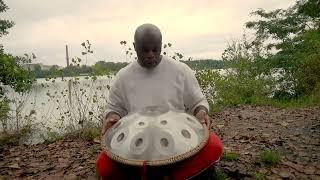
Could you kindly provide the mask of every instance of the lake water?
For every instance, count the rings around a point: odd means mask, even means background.
[[[43,78],[37,80],[29,92],[21,94],[14,92],[11,88],[6,87],[7,92],[6,93],[12,103],[9,104],[11,110],[9,114],[10,117],[8,121],[8,129],[15,129],[18,120],[20,126],[29,122],[36,124],[37,130],[43,132],[49,129],[49,130],[61,132],[65,131],[66,125],[69,125],[69,128],[79,126],[83,121],[98,122],[101,118],[101,116],[104,111],[107,99],[109,86],[113,78],[106,76],[99,76],[94,81],[91,77],[61,78],[47,80]],[[1,123],[0,130],[4,129],[3,128]],[[71,91],[69,92],[69,86]]]

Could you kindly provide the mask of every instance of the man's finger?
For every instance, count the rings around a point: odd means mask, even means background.
[[[115,118],[111,118],[110,117],[109,122],[113,123],[118,121],[119,120]]]
[[[211,127],[211,123],[209,118],[206,118],[206,124],[209,130]]]
[[[104,135],[106,131],[106,129],[103,125],[101,132],[101,135]]]

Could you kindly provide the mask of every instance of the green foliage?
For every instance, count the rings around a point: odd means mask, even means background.
[[[92,141],[96,138],[99,138],[100,136],[100,128],[97,124],[90,122],[86,122],[86,123],[82,128],[78,129],[71,128],[66,132],[56,131],[49,127],[47,127],[47,129],[44,133],[40,135],[43,140],[47,143],[51,143],[59,140],[65,138],[72,138],[70,139],[77,138],[81,138],[87,141]],[[70,127],[70,125],[66,125],[66,127]]]
[[[56,131],[54,131],[50,128],[49,127],[45,133],[40,135],[40,136],[44,141],[46,143],[51,143],[57,141],[62,138],[62,135]]]
[[[268,149],[266,149],[260,152],[260,158],[263,163],[267,166],[269,166],[269,167],[278,165],[280,163],[281,159],[280,155],[276,152],[272,151]]]
[[[30,72],[22,68],[22,64],[26,61],[26,59],[19,57],[15,57],[11,55],[5,54],[1,53],[3,54],[0,54],[0,82],[4,84],[4,85],[8,85],[18,92],[23,92],[30,89],[34,80]],[[0,91],[3,95],[3,91],[1,88]]]
[[[4,101],[0,101],[0,121],[2,128],[5,134],[6,132],[7,134],[6,130],[7,132],[8,118],[8,113],[10,109],[9,107],[9,103],[8,103],[7,99],[2,100]]]
[[[81,130],[80,137],[81,137],[88,141],[92,141],[96,138],[100,137],[101,133],[100,131],[100,127],[91,123],[91,124],[86,126],[86,127]]]
[[[312,93],[320,82],[320,29],[318,30],[310,30],[304,33],[301,37],[301,43],[299,47],[295,49],[294,56],[296,63],[295,71],[294,76],[297,81],[296,92],[297,95],[308,95]]]
[[[319,75],[320,69],[319,64],[320,24],[320,4],[318,0],[298,0],[295,5],[285,10],[279,9],[268,12],[262,9],[253,12],[253,14],[261,18],[256,21],[251,21],[246,24],[247,28],[255,30],[256,37],[255,41],[264,43],[268,50],[274,50],[276,53],[268,58],[274,68],[280,68],[284,71],[283,76],[278,82],[283,84],[277,92],[277,98],[298,98],[303,96],[312,94],[315,88],[320,81]],[[289,89],[293,89],[293,93],[291,97],[288,93],[284,93]]]
[[[101,134],[101,127],[97,124],[99,123],[90,122],[86,122],[84,126],[82,128],[74,130],[75,129],[73,129],[65,134],[65,137],[72,138],[79,138],[83,139],[87,141],[93,141],[98,138],[100,138]]]
[[[121,69],[128,65],[130,63],[126,62],[113,62],[99,61],[94,64],[95,65],[90,66],[82,65],[76,66],[78,65],[72,65],[72,66],[60,69],[56,66],[54,66],[49,70],[41,70],[41,69],[40,65],[35,65],[33,72],[32,70],[33,75],[37,78],[56,77],[68,77],[72,76],[93,75],[97,76],[110,75],[116,73]],[[207,59],[209,60],[200,60],[180,61],[190,66],[193,70],[212,69],[219,69],[223,68],[223,62],[219,60],[211,60]]]
[[[228,46],[223,55],[223,62],[226,68],[220,71],[208,70],[197,71],[196,76],[200,85],[204,92],[210,104],[214,104],[214,107],[221,106],[243,104],[255,104],[266,101],[272,94],[275,87],[275,80],[272,76],[271,69],[265,58],[260,44],[256,44],[248,42],[245,37],[241,42],[234,42]]]
[[[213,69],[220,69],[224,68],[224,66],[223,61],[219,60],[216,60],[206,59],[204,60],[191,60],[185,61],[181,60],[180,62],[182,62],[186,64],[191,68],[194,70],[198,70]]]
[[[95,63],[96,64],[92,66],[92,73],[96,75],[108,75],[112,72],[118,72],[119,70],[129,64],[125,62],[120,62],[116,63],[112,62],[99,61]]]
[[[34,79],[31,73],[23,68],[22,66],[27,63],[31,63],[31,60],[35,58],[34,54],[31,56],[25,53],[25,57],[19,57],[15,56],[5,53],[2,45],[0,43],[0,105],[1,113],[0,111],[2,129],[5,135],[4,137],[12,135],[12,139],[19,139],[23,135],[24,135],[27,128],[26,127],[31,125],[28,124],[20,130],[19,113],[17,109],[20,109],[20,107],[16,109],[16,114],[17,116],[15,120],[16,128],[12,133],[13,134],[8,134],[7,129],[9,118],[8,114],[9,110],[9,105],[10,101],[9,97],[6,97],[5,92],[4,86],[9,86],[15,91],[21,94],[24,92],[28,91],[31,87],[33,83]],[[0,38],[8,33],[8,29],[12,27],[15,24],[11,21],[5,20],[0,19]],[[4,12],[9,9],[2,0],[0,0],[0,13]]]
[[[5,35],[8,34],[7,28],[8,29],[12,27],[13,27],[14,23],[14,22],[7,20],[0,19],[0,38]],[[3,1],[4,0],[0,0],[0,13],[7,12],[5,11],[9,9]],[[2,45],[0,43],[0,54],[2,50]]]
[[[221,170],[217,169],[213,172],[213,179],[218,180],[226,180],[230,179],[226,173]]]
[[[265,180],[266,178],[266,176],[264,174],[257,172],[253,174],[253,177],[257,180]]]
[[[239,158],[239,154],[231,152],[224,152],[222,155],[221,160],[224,161],[234,161],[238,159]]]
[[[262,9],[259,9],[251,14],[261,17],[257,20],[246,23],[246,27],[255,31],[255,36],[253,40],[248,40],[245,35],[241,41],[235,41],[229,44],[222,55],[223,63],[225,70],[221,71],[201,70],[196,73],[197,78],[210,104],[214,104],[214,109],[221,106],[243,104],[274,105],[284,107],[314,105],[319,105],[320,63],[320,5],[319,1],[311,0],[298,0],[295,5],[287,9],[278,9],[268,12]]]
[[[31,135],[33,130],[31,125],[27,125],[25,126],[24,126],[18,130],[17,130],[10,132],[0,132],[0,145],[19,145],[20,141],[23,140],[27,139],[29,135]]]
[[[32,78],[31,74],[27,71],[23,69],[21,65],[24,63],[29,62],[30,58],[26,57],[16,57],[9,54],[4,53],[3,48],[3,47],[0,43],[0,84],[7,85],[11,86],[14,90],[18,92],[22,92],[27,90],[31,88],[32,82]],[[11,28],[14,24],[12,21],[4,20],[0,19],[0,38],[8,33],[7,29]],[[0,1],[0,13],[7,12],[5,11],[9,9],[8,8],[5,3],[1,0]],[[4,96],[4,91],[2,87],[0,87],[0,97]]]

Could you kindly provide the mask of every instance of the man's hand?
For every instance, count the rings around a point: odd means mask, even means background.
[[[209,116],[206,111],[202,110],[199,110],[195,116],[199,121],[201,124],[206,124],[209,129],[210,129],[210,126],[211,124]]]
[[[115,113],[111,112],[111,113],[107,115],[103,122],[102,131],[101,129],[101,134],[104,135],[108,129],[118,121],[119,121],[120,117],[117,113]]]

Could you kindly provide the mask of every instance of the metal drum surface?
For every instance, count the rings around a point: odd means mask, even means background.
[[[131,114],[124,117],[111,127],[102,138],[102,146],[110,158],[122,163],[137,166],[143,166],[144,164],[152,166],[157,166],[171,164],[185,159],[195,154],[203,148],[206,144],[209,136],[209,132],[208,128],[200,123],[195,117],[183,112],[173,111],[161,111],[149,110],[151,111],[140,112]]]

